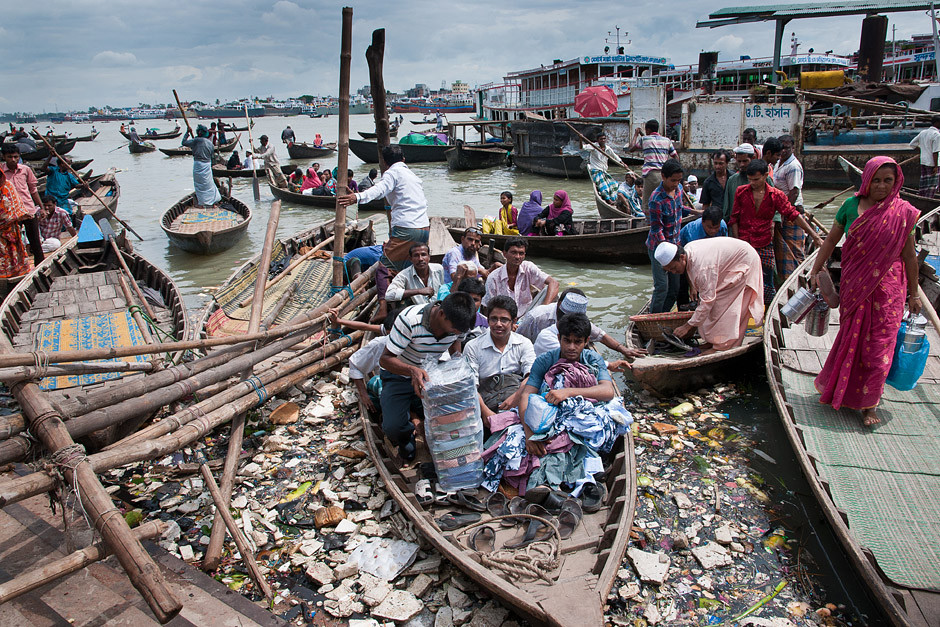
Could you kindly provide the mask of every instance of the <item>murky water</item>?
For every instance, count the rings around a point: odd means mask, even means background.
[[[262,181],[260,202],[253,202],[250,179],[233,179],[233,195],[252,207],[254,218],[246,236],[232,249],[210,257],[191,255],[171,246],[159,226],[160,216],[169,206],[193,190],[190,157],[167,157],[159,153],[130,155],[118,130],[119,123],[95,123],[101,134],[94,142],[77,144],[70,157],[95,159],[92,166],[98,174],[110,167],[118,168],[122,192],[118,213],[145,238],[134,245],[147,258],[166,269],[181,288],[191,317],[197,317],[215,289],[241,264],[260,252],[273,195]],[[749,429],[776,463],[755,458],[755,469],[775,478],[774,497],[784,502],[791,520],[783,522],[801,534],[804,547],[813,553],[832,601],[850,604],[862,596],[803,479],[772,406],[762,374],[753,380],[755,394],[751,402],[727,408],[734,422]],[[519,206],[533,189],[540,189],[548,199],[557,188],[569,191],[576,217],[597,217],[590,181],[550,179],[503,168],[465,172],[449,172],[445,164],[414,164],[410,167],[422,178],[432,215],[462,216],[464,204],[474,207],[478,216],[497,213],[501,191],[512,191]],[[649,267],[586,260],[579,263],[534,259],[565,286],[579,286],[591,298],[590,317],[615,337],[622,337],[629,316],[645,303],[652,288]],[[317,132],[328,142],[336,139],[338,118],[314,119],[303,117],[258,119],[251,133],[255,139],[266,133],[277,147],[282,163],[291,163],[279,136],[284,127],[290,123],[300,141],[311,141]],[[285,238],[309,225],[331,218],[333,211],[284,203],[278,227],[278,235]],[[373,131],[372,115],[355,115],[350,119],[351,137],[358,137],[357,131]],[[828,198],[840,190],[814,189],[803,192],[808,207]],[[89,133],[90,124],[58,124],[55,132]],[[370,168],[350,153],[349,163],[358,181]],[[139,131],[147,126],[170,130],[173,121],[151,120],[135,124]],[[816,213],[826,223],[831,221],[839,200]],[[367,214],[376,218],[376,231],[383,237],[387,232],[386,222],[381,214]],[[336,155],[319,160],[323,167],[332,168],[336,163]],[[418,129],[408,122],[421,116],[407,115],[403,130]],[[178,140],[157,141],[158,147],[178,146]],[[242,133],[241,156],[247,147],[247,133]],[[471,116],[450,116],[454,122]],[[309,162],[292,162],[305,167]]]

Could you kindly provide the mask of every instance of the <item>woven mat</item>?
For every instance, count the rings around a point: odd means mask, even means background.
[[[262,318],[266,317],[276,305],[281,296],[296,283],[297,287],[291,297],[275,318],[274,325],[282,324],[298,315],[318,307],[329,299],[332,276],[332,264],[330,260],[310,259],[300,264],[286,277],[265,292],[262,308]],[[213,313],[207,323],[206,330],[209,336],[230,335],[246,332],[250,313],[250,305],[243,307],[237,306],[253,293],[255,271],[251,281],[240,291],[225,294],[225,304],[216,299],[221,308]],[[237,282],[244,283],[245,276]]]
[[[214,296],[216,303],[224,310],[229,313],[237,310],[239,305],[253,290],[257,275],[257,261],[248,266],[245,272],[230,283],[221,287]],[[283,262],[287,255],[283,243],[279,240],[274,243],[271,259],[273,264]]]
[[[115,312],[78,318],[52,321],[42,323],[34,341],[34,349],[49,352],[67,350],[88,350],[102,348],[137,346],[145,343],[142,335],[130,314],[126,312]],[[51,390],[96,384],[109,380],[121,378],[121,372],[49,377],[41,379],[39,385],[42,390]],[[122,358],[118,361],[141,362],[150,359],[146,354]],[[96,360],[91,363],[110,363],[116,360]]]
[[[215,222],[241,222],[244,218],[235,212],[218,207],[211,207],[203,208],[191,207],[174,220],[173,225],[182,224],[191,224]]]
[[[858,412],[846,409],[836,411],[821,402],[813,384],[814,375],[783,368],[782,376],[786,398],[801,429],[806,449],[816,459],[819,476],[829,483],[835,505],[846,512],[850,530],[861,545],[871,550],[884,574],[896,584],[913,588],[940,590],[940,546],[937,542],[937,523],[940,519],[940,390],[936,380],[923,379],[913,391],[900,392],[887,385],[879,410],[882,422],[873,429],[861,425]],[[934,333],[930,339],[935,346],[940,343]]]

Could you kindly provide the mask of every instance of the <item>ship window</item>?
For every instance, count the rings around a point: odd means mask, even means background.
[[[930,103],[930,110],[933,111],[940,111],[940,98],[931,98]]]
[[[600,68],[600,76],[611,76],[614,71],[614,66],[608,65],[601,65]]]

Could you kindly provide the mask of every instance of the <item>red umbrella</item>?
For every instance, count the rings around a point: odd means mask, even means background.
[[[602,117],[609,116],[618,110],[618,103],[617,98],[612,89],[606,86],[591,86],[580,92],[576,97],[574,103],[574,110],[583,117]]]

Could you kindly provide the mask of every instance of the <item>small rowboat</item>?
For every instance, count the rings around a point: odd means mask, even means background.
[[[303,159],[320,158],[332,154],[336,149],[336,143],[324,144],[319,147],[313,146],[312,144],[291,142],[287,144],[287,150],[291,159]]]
[[[251,219],[251,212],[248,206],[235,198],[223,196],[222,201],[213,207],[196,207],[196,195],[192,193],[183,198],[164,213],[161,220],[161,226],[171,243],[187,252],[206,255],[217,253],[232,247],[245,234]]]
[[[543,257],[584,262],[589,261],[613,263],[649,264],[649,257],[646,242],[650,225],[646,218],[624,218],[620,219],[593,219],[572,221],[576,234],[561,236],[529,236],[524,238],[528,245],[528,255],[532,257]],[[464,218],[442,218],[454,239],[459,241],[466,227]],[[484,234],[484,241],[494,240],[499,250],[505,250],[506,240],[517,236]],[[682,223],[686,223],[692,218],[686,218]]]
[[[25,161],[43,161],[48,158],[49,154],[48,148],[45,144],[37,145],[36,151],[21,153],[21,158]],[[60,155],[64,155],[68,153],[75,147],[76,139],[67,139],[62,141],[58,141],[54,143],[56,153]]]
[[[172,131],[148,134],[140,134],[141,139],[150,141],[154,140],[173,139],[180,137],[183,132],[181,128],[178,127]],[[118,131],[127,139],[131,139],[129,133],[125,131]]]
[[[283,187],[280,187],[273,181],[269,174],[268,179],[269,187],[272,193],[277,199],[292,203],[325,208],[334,209],[336,205],[336,197],[332,195],[309,195],[295,192]]]
[[[159,151],[168,156],[192,156],[192,151],[190,147],[181,146],[176,148],[170,149],[158,148]],[[238,138],[235,138],[222,146],[215,149],[218,153],[228,153],[234,150],[238,142]]]
[[[154,152],[156,149],[156,145],[148,141],[141,142],[139,143],[135,141],[131,140],[128,145],[129,152],[133,154],[147,153]]]
[[[512,157],[512,162],[519,170],[552,177],[567,178],[589,178],[585,162],[580,155],[521,155],[514,151]]]
[[[809,257],[781,287],[768,310],[764,333],[764,351],[771,392],[787,436],[814,495],[854,569],[883,616],[872,617],[871,624],[902,626],[940,625],[940,555],[936,542],[936,521],[940,519],[940,476],[936,471],[940,436],[936,427],[940,407],[940,335],[932,325],[926,326],[930,349],[927,366],[915,389],[903,393],[886,386],[878,411],[882,422],[874,427],[863,427],[856,410],[837,411],[821,403],[813,381],[825,362],[839,328],[838,309],[830,312],[829,330],[824,337],[810,336],[801,325],[790,324],[780,310],[799,288],[809,285],[814,256]],[[914,232],[919,248],[931,256],[940,255],[940,209],[922,216]],[[940,307],[940,289],[934,269],[921,268],[920,282],[935,310]],[[841,261],[838,248],[829,269],[835,283],[840,279]]]
[[[446,162],[445,152],[451,146],[444,145],[405,144],[397,144],[401,149],[407,163],[430,162]],[[366,163],[378,163],[378,151],[376,142],[349,138],[349,149],[361,160]]]
[[[377,138],[377,132],[358,132],[361,138],[367,140],[373,140]],[[398,136],[398,127],[390,128],[389,135],[392,139]]]
[[[674,395],[682,391],[704,387],[709,388],[715,383],[734,378],[741,373],[752,372],[760,365],[762,337],[756,335],[745,337],[742,345],[728,350],[688,357],[680,353],[654,354],[638,357],[633,361],[631,373],[636,382],[655,395],[662,397]],[[646,324],[636,324],[632,315],[626,330],[625,347],[646,349],[649,341],[657,336],[656,323]],[[650,301],[637,313],[641,316],[649,313]],[[665,323],[670,332],[674,326],[670,323]]]
[[[902,188],[900,194],[901,198],[909,202],[915,207],[924,212],[930,211],[940,205],[940,199],[936,198],[930,198],[918,195],[916,190],[909,188]],[[862,174],[862,170],[844,158],[839,156],[839,163],[845,172],[852,184],[857,188],[861,187]]]
[[[73,136],[72,139],[77,142],[90,142],[94,140],[100,133],[100,131],[95,131],[87,135],[81,136]]]
[[[455,146],[443,151],[450,170],[469,170],[489,168],[505,164],[507,160],[507,150],[486,144],[467,144],[458,140]]]
[[[47,351],[142,345],[148,335],[167,337],[167,341],[180,341],[188,338],[189,322],[182,296],[170,276],[131,248],[123,233],[115,238],[120,254],[133,276],[129,277],[124,273],[113,248],[101,240],[101,231],[94,227],[95,235],[90,233],[92,221],[86,221],[79,234],[58,250],[48,255],[42,263],[16,285],[0,306],[2,330],[18,352]],[[142,376],[152,357],[147,356],[120,359],[138,368],[125,372],[95,373],[45,377],[38,384],[53,402],[68,402],[77,396],[110,392]],[[103,445],[133,430],[156,412],[141,412],[124,423],[96,432],[91,439],[95,445]],[[141,329],[130,310],[143,305],[130,282],[136,282],[146,292],[152,291],[158,298],[147,298],[156,317]],[[120,285],[122,280],[128,285],[131,298],[129,303]],[[163,333],[151,332],[154,325]]]
[[[332,263],[327,254],[325,259],[312,258],[304,261],[277,283],[267,286],[263,318],[274,315],[273,325],[285,322],[299,313],[304,313],[326,301],[330,296],[330,283],[332,279]],[[197,335],[202,338],[245,333],[248,327],[250,306],[241,306],[253,293],[261,252],[235,271],[216,292],[203,314]],[[306,229],[285,240],[276,241],[272,254],[272,263],[299,261],[304,251],[333,235],[333,220]],[[368,220],[347,224],[344,251],[375,244],[375,235]],[[275,293],[284,296],[293,284],[298,285],[285,301],[268,296]],[[332,250],[332,245],[323,248],[327,253]]]
[[[454,508],[450,503],[421,505],[415,495],[415,487],[420,477],[416,467],[400,468],[392,447],[381,431],[381,416],[371,415],[360,399],[360,413],[369,454],[390,494],[417,531],[451,562],[477,583],[535,624],[570,627],[604,624],[604,607],[627,548],[635,510],[636,494],[636,469],[632,434],[628,432],[614,447],[611,460],[607,463],[606,482],[608,495],[599,512],[585,514],[572,536],[560,542],[560,564],[555,570],[546,574],[546,580],[521,577],[515,580],[504,577],[498,568],[481,564],[481,554],[469,546],[467,532],[442,530],[434,519]],[[519,527],[503,527],[495,521],[491,526],[496,533],[495,544],[497,548],[520,534]],[[482,522],[492,518],[484,512]]]
[[[233,170],[225,168],[223,165],[214,165],[212,168],[213,176],[217,178],[252,178],[253,174],[251,169],[237,169]],[[289,174],[295,170],[295,166],[289,165],[282,165],[280,168],[282,173]],[[266,170],[263,168],[258,168],[254,171],[257,172],[259,177],[262,178],[266,176]]]
[[[101,176],[89,181],[89,186],[105,202],[112,213],[116,213],[120,196],[120,186],[116,178],[116,172],[113,168]],[[79,216],[93,215],[96,220],[102,217],[107,217],[111,215],[91,193],[83,187],[71,190],[70,197],[77,202]]]
[[[41,139],[44,138],[51,143],[56,142],[64,141],[68,138],[68,134],[41,134],[34,129],[29,131],[29,135],[38,142],[41,142]]]
[[[596,206],[599,215],[603,218],[615,219],[616,218],[627,218],[631,217],[629,214],[623,211],[618,207],[608,202],[603,198],[600,195],[592,179],[592,184]]]

